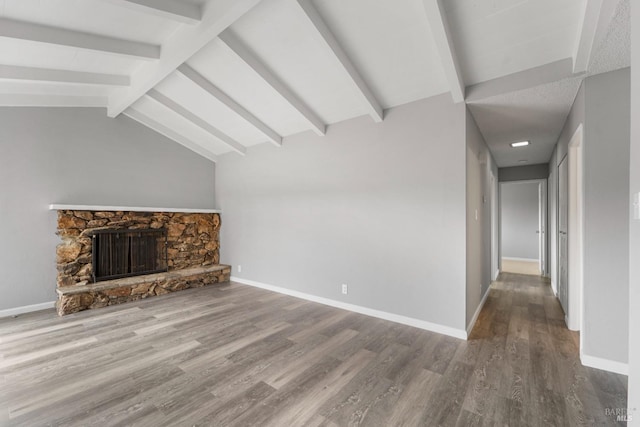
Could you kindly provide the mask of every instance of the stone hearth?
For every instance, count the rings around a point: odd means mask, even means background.
[[[160,273],[99,282],[92,284],[62,287],[57,288],[58,297],[57,310],[60,316],[88,309],[98,308],[146,298],[152,296],[161,295],[186,289],[200,287],[216,283],[228,282],[231,270],[230,266],[220,265],[204,267],[196,267],[164,273]]]
[[[219,213],[144,212],[124,211],[58,210],[58,234],[62,241],[56,248],[58,307],[58,314],[63,315],[83,310],[127,302],[189,288],[229,281],[230,266],[219,265],[219,234],[221,223]],[[92,283],[92,232],[107,229],[133,230],[149,229],[167,229],[167,260],[168,272]]]

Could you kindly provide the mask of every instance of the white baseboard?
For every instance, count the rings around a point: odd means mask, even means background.
[[[512,257],[502,257],[503,260],[511,261],[530,262],[534,263],[539,263],[539,260],[537,259],[524,258]]]
[[[582,364],[585,366],[602,370],[619,374],[624,375],[628,375],[629,369],[628,364],[624,363],[596,357],[587,355],[581,354],[580,359]]]
[[[486,291],[471,320],[467,327],[466,334],[467,332],[467,337],[469,336],[471,332],[484,305],[488,297],[490,290],[490,286]]]
[[[45,309],[54,308],[56,303],[55,301],[51,301],[53,302],[48,302],[19,307],[4,310],[0,310],[0,318],[5,317],[13,316],[26,313],[43,310]]]
[[[500,269],[497,269],[493,278],[493,281],[497,280],[498,277],[500,273]]]
[[[464,340],[468,339],[466,331],[404,316],[334,300],[284,288],[255,281],[232,276],[230,280],[235,282],[291,296],[326,305],[394,322],[449,336]]]

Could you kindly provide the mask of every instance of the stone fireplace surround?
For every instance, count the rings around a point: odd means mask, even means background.
[[[165,294],[185,289],[230,281],[231,266],[219,265],[219,233],[221,224],[219,210],[200,210],[60,205],[51,205],[50,209],[57,210],[57,233],[62,239],[56,250],[58,300],[56,306],[60,316],[84,310],[103,307]],[[92,269],[92,245],[91,232],[103,229],[149,229],[167,228],[168,272],[91,283]]]

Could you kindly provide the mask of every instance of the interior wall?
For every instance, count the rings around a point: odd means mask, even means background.
[[[640,264],[636,261],[640,259],[640,218],[631,217],[630,225],[630,271],[629,320],[629,354],[628,401],[627,405],[633,418],[629,425],[640,426],[640,297]],[[640,117],[640,7],[631,7],[631,69],[630,73],[631,86],[630,90],[631,102],[631,115],[634,119],[631,123],[630,152],[630,190],[632,195],[640,193],[640,121],[635,118]]]
[[[549,164],[541,164],[521,166],[499,168],[498,173],[500,182],[521,181],[541,179],[545,179],[548,177],[549,169]]]
[[[215,164],[124,116],[109,119],[101,108],[0,108],[0,237],[0,269],[2,276],[0,283],[0,310],[54,301],[56,285],[55,248],[60,241],[56,234],[56,212],[47,210],[50,203],[200,208],[215,208],[214,185]]]
[[[466,139],[467,143],[466,154],[466,262],[466,322],[467,328],[471,327],[476,312],[492,281],[491,264],[492,249],[491,244],[492,232],[498,232],[492,229],[492,198],[497,194],[491,190],[495,184],[497,175],[497,166],[473,117],[467,108],[466,117]]]
[[[630,71],[625,69],[586,78],[586,106],[584,162],[585,207],[584,212],[584,290],[583,299],[585,318],[585,326],[583,350],[586,355],[626,364],[628,355],[629,244],[629,158],[630,136]]]
[[[558,252],[557,248],[558,220],[558,167],[568,152],[568,146],[570,141],[578,127],[585,122],[585,82],[583,81],[579,89],[569,114],[566,120],[555,148],[549,164],[550,175],[553,175],[553,184],[549,181],[548,192],[548,205],[549,229],[548,229],[551,245],[550,266],[552,274],[552,286],[557,293],[558,275]]]
[[[585,78],[579,91],[560,137],[550,167],[557,171],[558,165],[567,154],[569,142],[580,124],[584,122],[584,173],[585,177],[584,258],[584,276],[583,305],[584,329],[581,333],[583,355],[595,360],[623,364],[627,362],[628,353],[629,241],[629,186],[630,72],[628,68]],[[549,197],[557,201],[557,188],[550,188]],[[557,231],[557,220],[549,234],[556,236]],[[550,211],[549,216],[556,215],[555,211]]]
[[[523,260],[539,260],[539,236],[536,232],[539,228],[539,182],[510,182],[500,184],[501,215],[501,257],[506,258],[513,258]]]
[[[452,104],[450,95],[446,94],[387,110],[383,123],[374,123],[366,116],[331,125],[323,138],[309,132],[286,138],[281,149],[264,144],[250,148],[247,157],[223,156],[217,165],[216,197],[224,213],[221,240],[221,261],[232,265],[234,277],[428,322],[464,331],[465,322],[465,106]],[[341,284],[348,284],[348,295],[341,294]]]

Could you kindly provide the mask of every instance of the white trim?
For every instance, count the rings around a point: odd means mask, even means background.
[[[228,108],[241,117],[269,139],[274,145],[278,147],[282,146],[282,137],[276,132],[229,96],[221,90],[201,74],[186,63],[177,68],[177,72],[181,74],[186,78],[208,93],[222,103]]]
[[[119,6],[124,7],[141,12],[187,24],[194,25],[200,22],[202,15],[201,5],[183,2],[177,2],[173,0],[105,0]]]
[[[49,210],[67,210],[90,211],[120,211],[143,212],[163,212],[186,213],[220,213],[223,211],[216,209],[202,209],[180,208],[145,207],[117,206],[86,205],[57,204],[49,204]]]
[[[141,64],[131,75],[131,86],[127,88],[115,88],[109,99],[108,116],[115,117],[127,109],[151,89],[156,86],[169,75],[174,72],[176,68],[193,56],[214,39],[223,31],[259,3],[261,0],[212,0],[203,5],[201,20],[197,25],[179,25],[175,32],[162,45],[162,54],[158,61],[151,61]]]
[[[7,65],[0,65],[0,79],[6,80],[31,81],[39,81],[76,84],[116,86],[127,86],[131,83],[128,75],[121,75],[101,73],[85,72],[66,70]]]
[[[281,96],[305,119],[312,129],[317,135],[322,136],[326,134],[326,125],[307,104],[300,99],[289,87],[255,56],[255,54],[230,32],[226,30],[219,35],[219,39],[241,60],[255,72],[274,90]]]
[[[539,263],[539,259],[524,258],[512,257],[502,257],[503,260],[514,261],[528,262],[537,263],[535,264]]]
[[[147,60],[155,60],[160,58],[161,46],[152,44],[127,40],[84,32],[71,30],[39,24],[4,18],[0,18],[0,36],[10,38],[32,42],[58,45],[75,49],[77,48],[109,54],[113,54]]]
[[[447,19],[442,0],[423,0],[424,9],[431,29],[431,33],[441,60],[441,64],[447,78],[454,103],[464,102],[465,98],[465,85],[462,76],[461,68],[459,63],[454,45],[450,27]]]
[[[584,238],[585,234],[584,227],[585,217],[584,158],[584,137],[583,124],[581,123],[574,133],[568,145],[567,156],[568,166],[568,221],[567,225],[568,241],[568,258],[567,262],[568,272],[568,321],[567,325],[570,330],[579,330],[584,332],[584,311],[583,304],[584,272]],[[580,337],[580,346],[587,340],[583,332]]]
[[[297,2],[309,20],[316,29],[320,37],[333,53],[335,57],[342,66],[348,76],[354,85],[374,122],[378,123],[383,121],[384,113],[383,109],[379,102],[357,69],[332,32],[326,24],[318,11],[310,0],[298,0]]]
[[[587,71],[591,55],[594,47],[595,37],[598,29],[598,25],[600,18],[600,14],[604,0],[586,0],[584,8],[581,18],[581,24],[579,28],[579,32],[573,54],[573,72],[578,73]]]
[[[165,95],[155,89],[152,89],[147,92],[146,96],[184,118],[195,125],[201,128],[226,145],[231,149],[239,154],[244,156],[246,153],[246,148],[242,144],[221,131],[199,116],[195,114],[182,105]]]
[[[468,338],[475,325],[475,324],[480,313],[485,304],[489,294],[490,290],[490,286],[489,286],[486,291],[471,320],[467,327],[467,338]]]
[[[132,108],[128,108],[123,114],[150,129],[174,141],[215,163],[218,159],[217,155],[208,150],[206,147],[187,138],[181,134],[141,112]]]
[[[108,98],[101,96],[87,96],[65,95],[39,94],[19,93],[2,93],[0,96],[0,106],[5,107],[92,107],[103,108],[107,106]]]
[[[580,358],[581,362],[584,366],[598,369],[623,375],[629,375],[629,368],[628,364],[592,356],[581,354]]]
[[[18,307],[2,310],[0,310],[0,318],[19,315],[20,314],[28,313],[48,309],[55,308],[56,300],[48,302],[30,305]]]
[[[313,295],[277,286],[270,285],[255,281],[231,276],[230,280],[239,283],[263,289],[279,293],[338,308],[406,325],[441,334],[464,340],[468,338],[465,330],[449,327],[413,318],[347,303]]]
[[[500,269],[497,269],[493,278],[493,281],[497,280],[498,277],[500,273]]]

